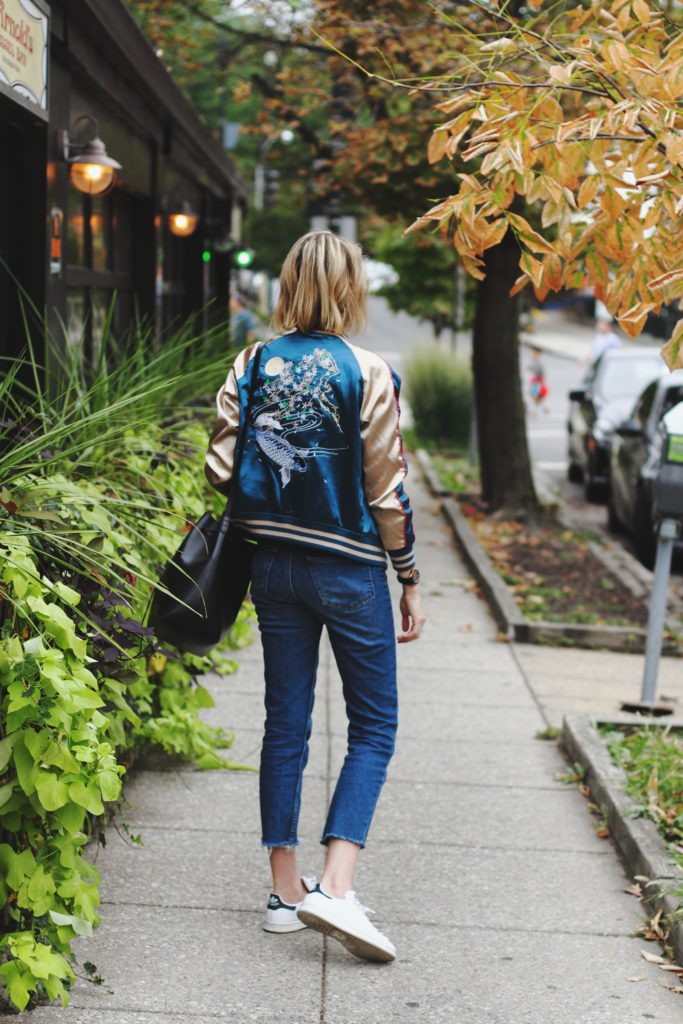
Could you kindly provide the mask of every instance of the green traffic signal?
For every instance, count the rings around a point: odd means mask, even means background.
[[[212,257],[211,251],[209,250],[204,250],[202,253],[202,258],[203,262],[207,263],[211,261]]]
[[[250,266],[253,262],[255,257],[255,253],[253,249],[244,248],[236,251],[234,256],[235,262],[239,267],[246,268]]]

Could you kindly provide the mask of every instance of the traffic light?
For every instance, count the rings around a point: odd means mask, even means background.
[[[234,254],[234,261],[237,266],[241,268],[247,268],[251,266],[255,257],[255,253],[253,249],[243,247],[237,249]]]
[[[266,168],[264,174],[264,209],[270,208],[275,204],[279,190],[280,172],[274,168]]]

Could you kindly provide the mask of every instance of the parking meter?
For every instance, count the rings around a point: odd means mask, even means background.
[[[659,519],[669,519],[683,520],[683,403],[680,403],[667,413],[662,422],[662,429],[666,431],[662,446],[661,465],[655,491],[655,512]]]
[[[665,712],[655,704],[656,681],[665,623],[667,601],[673,546],[680,534],[683,521],[683,402],[676,404],[663,418],[660,429],[662,433],[661,440],[660,469],[655,487],[655,516],[658,523],[657,551],[649,612],[644,671],[640,710],[648,710],[652,713],[671,713],[674,709],[668,708]]]

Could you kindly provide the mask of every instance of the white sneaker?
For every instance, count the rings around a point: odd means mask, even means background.
[[[360,904],[354,891],[350,890],[341,898],[329,897],[317,886],[313,891],[309,891],[300,904],[297,913],[299,920],[309,927],[338,940],[349,952],[360,958],[380,962],[392,962],[396,957],[396,950],[391,941],[376,928],[368,919],[366,915],[374,912]]]
[[[264,921],[262,927],[266,932],[281,933],[290,932],[302,929],[307,926],[297,916],[297,911],[301,903],[290,905],[283,902],[279,895],[271,892],[266,908]],[[314,877],[302,877],[301,881],[308,894],[315,887],[318,880]]]

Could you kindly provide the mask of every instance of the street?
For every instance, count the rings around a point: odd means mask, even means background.
[[[585,365],[573,360],[545,353],[543,357],[549,394],[545,401],[545,407],[537,412],[529,411],[527,417],[527,433],[534,472],[541,472],[555,490],[566,477],[567,467],[567,446],[566,423],[569,404],[568,391],[579,385],[585,371]],[[525,389],[528,385],[529,349],[525,347],[522,354],[523,382]],[[581,496],[580,485],[570,485],[573,491],[572,498]]]

